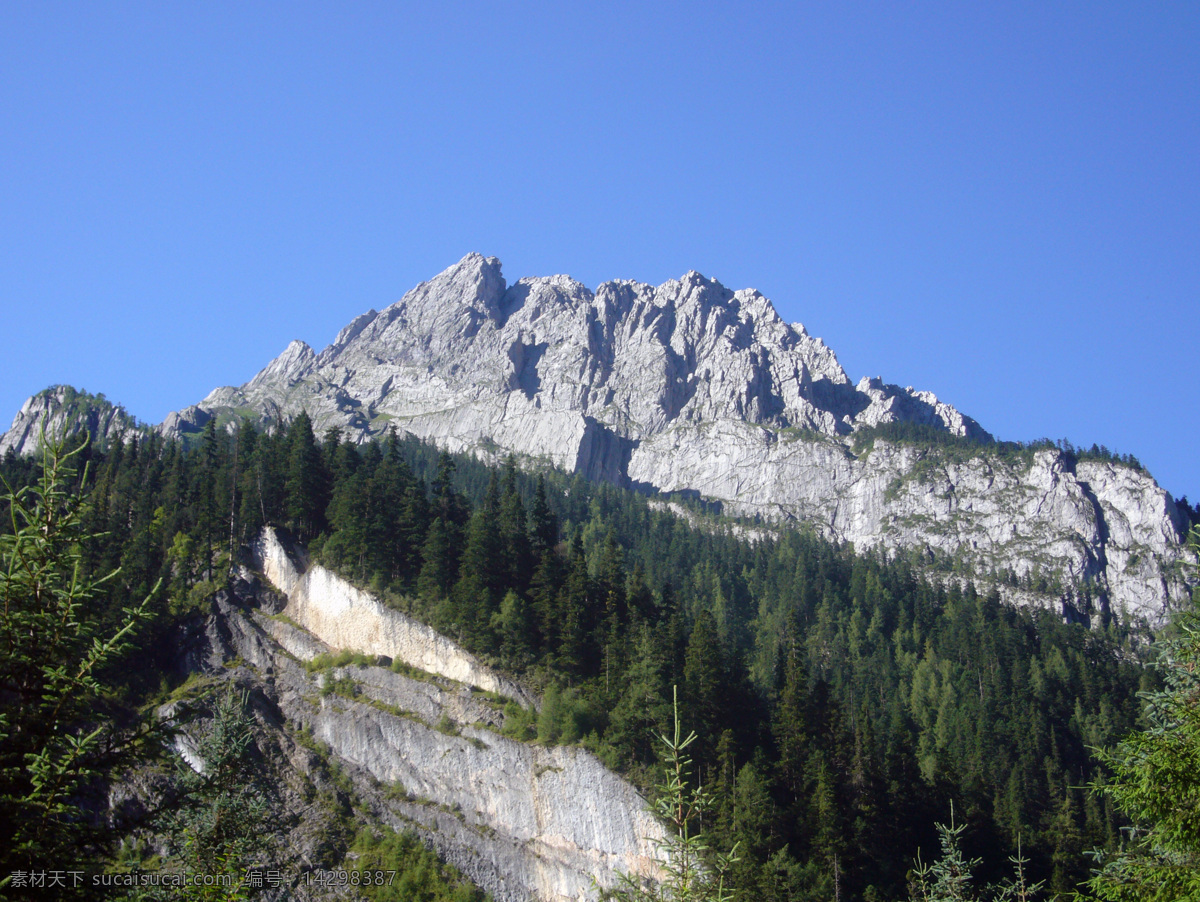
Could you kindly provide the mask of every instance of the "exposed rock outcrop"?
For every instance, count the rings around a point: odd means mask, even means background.
[[[19,455],[35,453],[40,447],[43,434],[51,439],[70,438],[86,430],[97,447],[104,448],[114,439],[143,431],[143,427],[122,407],[114,405],[101,395],[93,395],[67,386],[59,385],[48,388],[29,398],[15,416],[10,429],[0,437],[0,455],[11,450]]]
[[[284,614],[330,647],[392,658],[423,671],[514,699],[529,708],[537,705],[536,697],[519,684],[497,673],[457,645],[428,626],[384,605],[372,595],[358,589],[319,564],[307,565],[300,554],[288,548],[275,529],[267,526],[253,545],[255,564],[276,587],[287,594],[288,602]]]
[[[700,494],[734,515],[809,522],[829,538],[951,561],[983,578],[998,572],[1086,586],[1102,603],[1157,624],[1189,592],[1184,572],[1183,522],[1170,496],[1144,471],[1114,463],[1082,461],[1054,449],[1004,454],[979,424],[930,393],[866,378],[852,385],[832,351],[800,325],[785,324],[768,300],[754,290],[733,291],[694,272],[656,287],[629,281],[604,282],[594,293],[566,275],[505,283],[498,260],[472,254],[385,309],[361,314],[320,354],[296,340],[245,386],[218,388],[200,403],[169,416],[159,430],[183,439],[199,432],[212,417],[222,424],[253,411],[268,429],[307,410],[318,433],[333,425],[361,441],[395,427],[448,448],[494,458],[512,451],[530,463],[545,462],[592,477],[652,490]],[[852,438],[864,428],[910,423],[964,440],[955,447],[875,439],[868,452],[855,452]]]
[[[562,902],[594,898],[594,885],[611,887],[618,873],[656,874],[656,842],[666,836],[636,791],[584,749],[535,746],[498,734],[505,715],[483,697],[472,693],[473,686],[526,702],[534,696],[518,684],[494,673],[443,636],[383,606],[323,568],[309,567],[270,530],[256,545],[257,564],[289,599],[279,619],[225,605],[219,626],[210,629],[225,661],[239,659],[269,678],[271,696],[288,722],[307,730],[348,767],[361,793],[372,802],[384,823],[417,829],[438,852],[502,902]],[[352,665],[313,674],[298,662],[335,650],[352,650],[394,658],[429,674],[422,680],[380,666]]]
[[[626,281],[604,283],[594,293],[566,276],[524,279],[508,287],[496,259],[472,254],[383,311],[360,315],[319,355],[298,341],[242,388],[218,388],[195,409],[203,416],[256,409],[265,425],[307,410],[318,430],[334,425],[363,440],[394,426],[449,448],[493,457],[509,452],[598,478],[662,491],[699,493],[733,514],[812,523],[825,535],[864,547],[927,550],[931,556],[954,559],[978,574],[1047,575],[1069,585],[1085,583],[1113,607],[1156,623],[1189,591],[1180,570],[1183,524],[1169,495],[1144,472],[1114,464],[1079,463],[1055,449],[1013,456],[997,453],[980,425],[931,394],[868,378],[853,386],[830,349],[799,326],[784,323],[768,300],[754,290],[732,291],[693,272],[657,287]],[[908,422],[979,442],[972,452],[876,441],[869,454],[853,454],[850,438],[860,428]]]

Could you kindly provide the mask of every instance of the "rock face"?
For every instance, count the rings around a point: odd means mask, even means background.
[[[134,419],[121,407],[113,405],[102,395],[97,396],[62,385],[51,387],[29,398],[16,415],[9,430],[0,437],[0,455],[10,450],[19,455],[35,453],[39,448],[43,431],[47,437],[71,437],[84,430],[88,431],[96,445],[104,448],[112,439],[143,430]]]
[[[988,438],[979,425],[929,394],[867,380],[853,387],[830,349],[799,326],[784,324],[766,298],[752,290],[734,292],[693,272],[656,288],[635,282],[607,282],[594,293],[566,276],[522,280],[507,288],[497,260],[472,254],[382,312],[369,311],[356,319],[319,355],[297,340],[243,388],[218,388],[196,407],[208,414],[240,408],[260,411],[264,423],[306,409],[319,426],[337,425],[362,437],[384,431],[390,423],[455,448],[475,448],[485,441],[592,475],[637,479],[629,460],[635,449],[651,453],[656,438],[686,428],[727,421],[847,436],[858,425],[902,421],[929,423],[958,435]]]
[[[783,322],[767,299],[753,290],[732,291],[693,272],[657,287],[624,281],[604,283],[594,293],[566,276],[524,279],[508,287],[497,260],[472,254],[386,309],[357,317],[319,354],[297,341],[244,387],[216,389],[188,414],[192,420],[252,409],[266,425],[308,411],[318,431],[334,425],[363,440],[394,426],[449,448],[493,456],[509,452],[603,479],[670,492],[696,493],[720,502],[727,513],[812,523],[826,536],[865,547],[917,550],[962,563],[981,575],[1009,571],[1019,577],[1041,574],[1072,584],[1088,583],[1103,602],[1156,623],[1188,591],[1179,567],[1183,523],[1170,496],[1143,472],[1115,464],[1080,462],[1054,449],[1008,457],[989,450],[990,435],[974,421],[932,395],[866,378],[853,386],[830,349],[799,326]],[[853,453],[851,439],[856,430],[887,423],[914,423],[979,442],[977,453],[876,440],[868,453]]]
[[[829,538],[897,551],[912,551],[982,577],[1002,573],[1086,586],[1102,603],[1157,624],[1189,592],[1181,571],[1183,522],[1170,496],[1146,473],[1121,465],[1081,461],[1055,450],[1003,455],[978,423],[928,393],[868,379],[852,385],[832,351],[798,325],[784,323],[768,300],[754,290],[732,291],[694,272],[656,287],[629,281],[606,282],[594,292],[564,275],[505,283],[498,260],[472,254],[382,311],[359,315],[319,354],[297,340],[245,386],[218,388],[198,404],[171,415],[160,428],[168,436],[187,437],[215,416],[221,424],[252,411],[267,428],[307,410],[318,432],[334,425],[360,441],[394,428],[491,459],[512,451],[529,463],[545,462],[595,478],[653,490],[694,494],[719,502],[726,513],[810,523]],[[894,423],[916,425],[965,440],[954,447],[875,440],[856,450],[855,434]]]
[[[309,731],[347,768],[384,823],[417,829],[438,852],[501,902],[563,902],[595,898],[594,886],[611,887],[620,871],[651,877],[657,873],[656,843],[666,836],[636,791],[584,749],[532,746],[499,734],[504,714],[471,691],[471,685],[521,700],[534,698],[525,688],[494,673],[444,637],[389,610],[323,568],[308,568],[269,530],[255,548],[256,563],[289,599],[280,619],[226,606],[218,631],[227,650],[214,665],[236,658],[271,680],[270,694],[285,720]],[[313,675],[298,662],[335,650],[352,650],[394,657],[429,674],[418,680],[381,666],[353,665]],[[445,676],[456,673],[467,677],[462,682]]]
[[[287,594],[288,601],[284,614],[330,647],[392,658],[423,671],[513,699],[528,707],[537,706],[537,698],[519,684],[496,673],[460,647],[428,626],[386,606],[373,596],[356,588],[321,565],[306,565],[301,556],[286,547],[274,528],[266,527],[252,549],[257,566],[276,587]]]

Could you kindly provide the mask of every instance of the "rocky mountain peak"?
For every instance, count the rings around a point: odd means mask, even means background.
[[[41,446],[43,435],[50,439],[66,438],[84,431],[89,433],[94,444],[102,448],[115,439],[140,432],[143,428],[123,407],[110,403],[103,394],[95,395],[64,385],[54,385],[30,397],[16,415],[9,430],[0,437],[0,455],[10,451],[19,455],[35,453]]]
[[[1155,620],[1188,590],[1176,564],[1184,555],[1170,497],[1144,471],[1082,463],[1061,452],[1003,454],[981,425],[932,393],[867,377],[852,385],[832,350],[798,324],[786,324],[769,300],[754,289],[733,290],[694,271],[658,286],[618,279],[590,289],[566,275],[524,278],[508,285],[498,259],[472,253],[381,311],[370,310],[351,321],[321,353],[294,341],[245,386],[218,388],[200,403],[168,417],[160,429],[168,436],[194,435],[213,416],[222,424],[253,410],[268,429],[307,410],[318,432],[334,426],[361,442],[395,427],[447,447],[492,458],[512,452],[535,465],[549,464],[648,490],[699,493],[731,514],[809,523],[831,538],[898,551],[913,549],[979,575],[1050,573],[1066,585],[1090,585],[1107,602]],[[940,435],[938,443],[912,439]]]
[[[300,340],[292,340],[280,356],[275,359],[252,379],[250,385],[268,385],[283,382],[292,383],[302,378],[311,370],[317,356],[308,344]]]

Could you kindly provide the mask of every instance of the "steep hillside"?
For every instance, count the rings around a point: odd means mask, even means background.
[[[313,877],[341,865],[338,831],[379,825],[412,832],[498,902],[576,902],[597,897],[596,887],[612,887],[619,872],[652,878],[658,873],[656,841],[666,841],[665,833],[635,789],[582,748],[529,744],[506,731],[507,711],[530,693],[473,659],[452,642],[396,612],[379,607],[373,638],[363,627],[361,607],[374,601],[331,573],[297,569],[290,554],[269,529],[256,545],[257,563],[275,580],[291,586],[281,597],[246,570],[206,604],[207,616],[193,630],[184,665],[192,677],[158,713],[182,725],[174,746],[191,767],[202,770],[206,763],[198,752],[215,698],[231,683],[248,701],[255,720],[255,753],[276,788],[270,832],[271,867],[283,876],[282,892],[267,892],[267,898],[346,898],[335,886],[323,887]],[[136,772],[113,790],[118,809],[153,806],[163,779]],[[162,841],[153,831],[140,832],[152,846]],[[413,629],[433,641],[413,645]],[[456,671],[466,682],[445,675]]]
[[[306,728],[339,759],[387,786],[400,787],[388,804],[392,817],[417,827],[441,853],[501,902],[564,902],[591,895],[592,882],[611,887],[617,872],[654,874],[654,841],[666,837],[638,794],[584,749],[532,746],[499,734],[505,715],[471,693],[472,688],[503,698],[532,702],[529,691],[490,670],[442,636],[379,603],[319,566],[301,570],[269,528],[255,545],[258,564],[289,600],[279,619],[242,620],[249,634],[236,639],[235,652],[262,671],[273,673],[283,715]],[[324,691],[316,706],[303,685],[310,677],[288,659],[310,660],[338,649],[365,652],[384,662],[398,661],[426,677],[417,679],[381,666],[340,666],[320,678],[339,692]]]
[[[658,771],[656,735],[669,728],[675,686],[686,726],[699,735],[690,753],[716,804],[709,823],[718,848],[740,843],[744,854],[730,877],[751,898],[876,898],[901,898],[915,852],[930,853],[934,823],[956,805],[995,872],[1021,841],[1033,873],[1066,892],[1088,871],[1082,849],[1116,844],[1120,824],[1080,787],[1099,776],[1090,749],[1109,747],[1136,723],[1141,672],[1138,634],[1119,622],[1093,632],[1063,621],[1062,610],[1008,607],[994,594],[923,576],[907,556],[891,561],[782,526],[756,529],[752,542],[691,509],[698,530],[663,509],[680,505],[555,470],[531,475],[393,436],[364,446],[316,439],[307,415],[272,433],[208,429],[190,453],[154,434],[93,453],[84,483],[84,571],[94,579],[121,565],[88,609],[98,619],[118,618],[130,598],[153,592],[153,619],[112,679],[136,697],[177,698],[180,667],[252,692],[261,750],[285,796],[280,823],[266,835],[290,870],[340,863],[357,823],[415,824],[457,866],[502,895],[514,889],[500,873],[532,884],[569,887],[624,860],[622,815],[606,801],[624,794],[577,745],[646,786]],[[288,595],[285,608],[235,566],[257,536],[256,567]],[[39,476],[35,460],[4,456],[5,481],[20,488]],[[272,539],[277,523],[308,536],[314,564]],[[203,726],[178,748],[193,763],[206,737]]]

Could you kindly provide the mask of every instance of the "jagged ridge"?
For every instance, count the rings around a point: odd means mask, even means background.
[[[306,410],[319,430],[335,426],[361,442],[394,426],[448,448],[493,458],[509,452],[598,478],[660,491],[694,493],[717,501],[731,514],[810,523],[826,536],[865,547],[921,550],[977,572],[1047,573],[1069,584],[1089,583],[1104,603],[1156,622],[1188,591],[1181,571],[1183,521],[1171,498],[1147,474],[1111,462],[1080,462],[1052,448],[1011,458],[989,452],[992,437],[976,422],[928,393],[867,378],[852,385],[832,351],[798,324],[785,324],[768,300],[752,289],[733,291],[694,272],[656,287],[629,281],[604,282],[594,293],[566,275],[505,282],[498,259],[472,254],[385,309],[358,316],[319,354],[297,340],[246,385],[216,389],[202,402],[168,417],[160,429],[168,436],[187,437],[215,416],[220,424],[248,414],[267,427]],[[963,455],[932,447],[876,440],[869,452],[854,454],[851,437],[858,429],[890,423],[916,423],[978,442],[978,453]]]
[[[31,396],[17,413],[9,430],[0,437],[0,455],[11,451],[18,454],[34,453],[40,446],[43,434],[50,439],[72,436],[86,429],[98,447],[103,448],[114,438],[140,432],[146,429],[121,406],[112,404],[101,394],[95,395],[64,385],[55,385]]]

